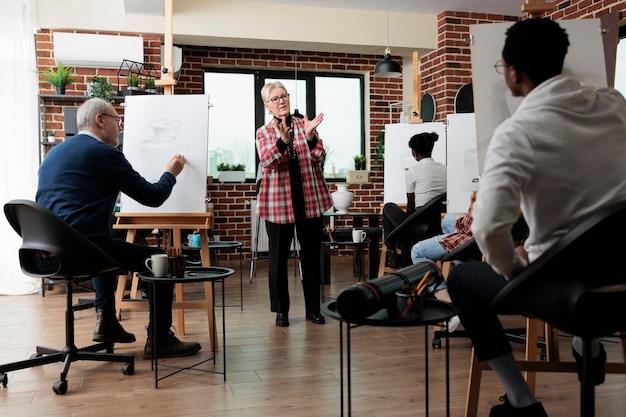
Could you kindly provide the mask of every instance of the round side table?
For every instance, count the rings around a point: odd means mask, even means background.
[[[221,283],[222,289],[222,333],[223,371],[221,372],[208,370],[196,369],[195,370],[213,373],[222,373],[226,382],[226,344],[224,296],[224,280],[235,272],[232,268],[216,267],[189,267],[185,269],[184,277],[154,277],[152,273],[148,271],[137,274],[137,277],[151,285],[152,294],[156,294],[158,283],[167,283],[178,284],[203,282],[211,282],[212,286],[217,282]],[[157,326],[154,311],[154,303],[151,303],[150,318],[152,330],[151,338],[152,344],[152,356],[151,361],[155,376],[155,388],[158,388],[159,381],[187,369],[191,369],[212,360],[214,365],[217,353],[214,352],[212,357],[201,361],[189,366],[176,368],[177,370],[161,377],[158,376],[158,362],[156,333],[153,331]]]

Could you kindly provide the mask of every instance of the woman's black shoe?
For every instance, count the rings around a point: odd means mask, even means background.
[[[548,417],[545,410],[540,402],[535,403],[525,407],[519,408],[513,407],[505,394],[504,396],[499,399],[504,402],[491,408],[489,417]]]
[[[317,313],[311,313],[306,315],[306,320],[310,320],[312,323],[319,324],[325,324],[325,319],[319,312]]]
[[[276,320],[276,326],[282,327],[286,327],[290,325],[289,324],[288,313],[277,313]]]

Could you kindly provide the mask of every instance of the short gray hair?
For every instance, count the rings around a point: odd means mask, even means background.
[[[275,88],[281,88],[286,92],[284,93],[288,93],[287,89],[286,88],[281,82],[276,81],[274,82],[270,82],[264,85],[261,90],[260,94],[262,98],[263,102],[268,102],[270,98],[269,95],[271,91]]]
[[[84,103],[78,108],[77,113],[77,127],[79,131],[88,128],[94,127],[96,115],[101,114],[106,114],[111,105],[110,103],[100,98],[91,98]]]

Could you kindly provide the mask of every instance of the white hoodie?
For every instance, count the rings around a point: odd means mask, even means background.
[[[513,115],[496,128],[488,148],[474,211],[472,230],[487,262],[497,271],[508,278],[514,277],[527,263],[515,252],[510,231],[512,226],[518,218],[520,206],[530,230],[530,235],[525,244],[531,263],[567,231],[576,220],[586,214],[613,203],[626,200],[626,103],[623,96],[616,90],[607,88],[595,89],[565,76],[559,75],[543,82],[527,95]]]

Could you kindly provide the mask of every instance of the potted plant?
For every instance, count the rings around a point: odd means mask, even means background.
[[[155,79],[151,77],[147,78],[146,78],[144,82],[145,92],[154,94],[156,93],[155,84]]]
[[[238,164],[220,163],[217,168],[218,172],[218,177],[219,181],[224,182],[245,182],[245,178],[246,174],[244,164]]]
[[[74,71],[73,67],[64,66],[60,60],[56,60],[56,68],[51,68],[47,70],[40,72],[41,77],[55,87],[57,94],[65,94],[65,90],[68,85],[77,80],[71,76]]]
[[[89,97],[92,98],[96,97],[104,99],[106,101],[113,103],[114,101],[113,97],[116,95],[116,91],[113,86],[108,80],[107,78],[95,75],[87,85],[87,92]]]
[[[354,159],[355,170],[365,170],[365,156],[363,155],[356,155],[355,154]]]
[[[133,73],[129,73],[127,76],[127,89],[130,90],[139,90],[140,79],[139,75]]]
[[[48,131],[46,134],[46,138],[47,142],[56,142],[55,135],[54,131]]]

